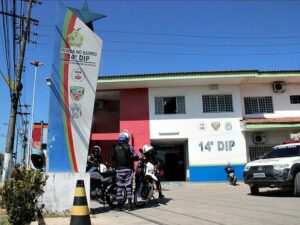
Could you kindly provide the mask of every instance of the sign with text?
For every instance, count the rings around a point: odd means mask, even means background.
[[[102,45],[102,40],[84,23],[69,9],[62,5],[60,5],[55,28],[55,36],[52,72],[51,78],[52,82],[50,95],[49,118],[47,172],[85,172],[94,106],[95,96]]]

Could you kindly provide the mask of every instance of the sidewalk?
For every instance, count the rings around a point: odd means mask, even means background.
[[[274,190],[262,189],[260,196],[253,196],[249,194],[249,187],[239,181],[237,186],[233,186],[226,183],[162,183],[165,199],[150,202],[146,207],[132,211],[120,211],[112,210],[107,206],[104,210],[103,206],[95,202],[91,202],[90,211],[91,209],[91,221],[93,225],[152,225],[156,224],[165,225],[193,225],[197,224],[212,225],[241,225],[251,225],[255,224],[272,225],[270,224],[283,225],[299,225],[300,218],[299,213],[300,203],[300,199],[280,190]],[[70,224],[70,218],[45,218],[46,225],[63,225]],[[32,223],[32,225],[37,225],[37,223]]]

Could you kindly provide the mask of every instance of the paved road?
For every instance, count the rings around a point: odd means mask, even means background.
[[[253,196],[249,195],[249,188],[246,184],[241,184],[237,186],[231,186],[225,183],[163,183],[163,187],[166,198],[163,200],[156,200],[160,203],[151,203],[148,207],[131,211],[118,211],[112,210],[107,207],[105,211],[103,207],[95,202],[91,202],[91,220],[93,225],[151,225],[155,224],[164,225],[187,225],[192,224],[217,225],[255,225],[259,224],[266,225],[270,224],[275,225],[287,225],[300,224],[300,198],[295,198],[288,193],[278,190],[273,190],[263,189],[260,196]],[[51,219],[46,219],[46,224],[55,225],[70,224],[70,218],[55,218]]]

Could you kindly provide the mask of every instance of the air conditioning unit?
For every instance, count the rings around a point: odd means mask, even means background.
[[[285,91],[286,87],[284,82],[280,81],[278,82],[274,82],[273,85],[273,91],[276,93],[283,93]]]
[[[265,135],[263,134],[254,134],[253,137],[253,142],[256,144],[264,144],[265,143],[267,139]]]

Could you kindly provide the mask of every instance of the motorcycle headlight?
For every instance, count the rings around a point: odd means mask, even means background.
[[[273,169],[276,170],[283,170],[289,168],[289,164],[275,164],[277,165],[273,165]]]
[[[247,164],[244,168],[245,173],[246,172],[250,170],[250,166],[247,166]]]

